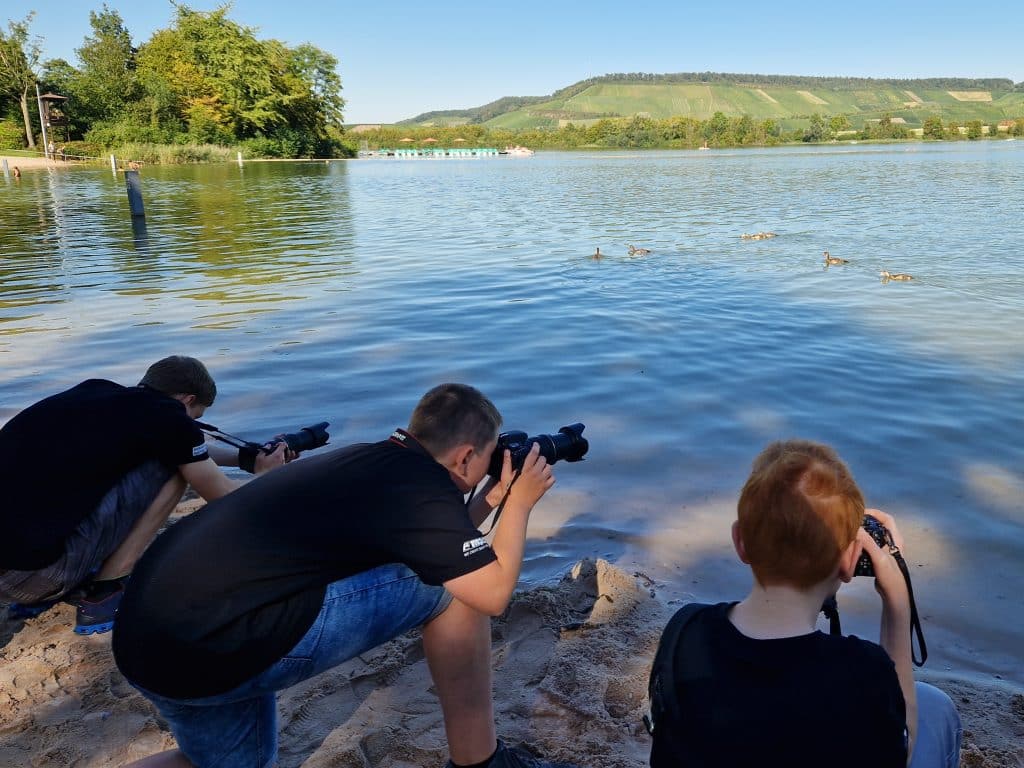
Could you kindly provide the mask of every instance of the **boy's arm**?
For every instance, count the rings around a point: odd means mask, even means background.
[[[528,519],[533,506],[555,482],[551,469],[544,458],[539,455],[539,445],[535,443],[518,476],[512,484],[511,460],[507,451],[501,480],[505,488],[511,482],[511,489],[500,519],[497,525],[492,547],[497,559],[486,566],[446,582],[445,586],[454,597],[479,612],[494,616],[501,614],[507,606],[518,580],[523,558]],[[503,487],[499,484],[493,487],[488,495],[495,494]]]
[[[882,609],[880,629],[880,643],[893,661],[905,702],[908,737],[908,748],[907,761],[909,765],[916,738],[917,722],[916,693],[912,668],[912,658],[909,596],[905,579],[894,557],[888,552],[879,547],[862,527],[858,532],[858,539],[871,560],[875,573],[875,587],[882,600]],[[867,509],[867,513],[877,518],[891,532],[896,528],[893,517],[876,509]]]

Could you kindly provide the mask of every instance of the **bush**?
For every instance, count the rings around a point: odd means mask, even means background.
[[[58,146],[58,150],[63,145],[65,155],[70,159],[85,159],[102,158],[104,154],[104,148],[97,144],[86,141],[70,141]]]
[[[232,148],[206,144],[158,144],[132,143],[118,147],[114,153],[120,162],[124,164],[134,161],[146,164],[184,164],[210,162],[225,162],[235,158]]]
[[[11,150],[15,149],[19,150],[25,148],[25,133],[21,125],[9,120],[0,120],[0,150]]]

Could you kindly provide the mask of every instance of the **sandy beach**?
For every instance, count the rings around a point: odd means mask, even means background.
[[[684,601],[641,572],[628,572],[603,560],[582,560],[554,586],[542,586],[517,594],[507,612],[493,622],[496,715],[500,737],[551,758],[599,768],[641,768],[648,763],[649,739],[641,724],[649,665],[665,622]],[[63,603],[33,620],[0,622],[0,765],[39,768],[117,766],[173,746],[173,739],[149,703],[126,682],[113,664],[108,636],[78,637],[71,632],[74,608]],[[447,755],[440,712],[416,631],[279,695],[280,768],[407,768],[443,765]],[[1024,689],[1015,683],[985,682],[925,671],[918,677],[946,689],[961,710],[965,731],[961,766],[1000,768],[1024,765]],[[185,513],[196,504],[186,502],[180,509]]]
[[[8,155],[0,154],[0,161],[6,160],[9,168],[12,172],[15,165],[23,171],[44,168],[62,168],[74,165],[73,163],[65,162],[58,160],[49,160],[42,156],[34,157],[14,155]]]

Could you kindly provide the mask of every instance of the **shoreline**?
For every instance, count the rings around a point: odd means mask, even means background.
[[[649,668],[663,627],[683,601],[639,572],[632,575],[607,561],[583,559],[556,583],[517,592],[510,607],[491,624],[497,732],[510,744],[530,747],[552,760],[568,761],[585,768],[646,768],[651,744],[642,724]],[[0,764],[55,768],[87,761],[98,768],[108,768],[174,747],[173,739],[149,703],[126,682],[114,665],[107,635],[80,637],[71,632],[74,608],[64,603],[34,619],[0,623]],[[369,764],[377,768],[442,765],[447,756],[442,719],[416,630],[278,694],[279,768]],[[1024,686],[1006,680],[983,683],[948,672],[925,672],[917,677],[944,689],[958,705],[965,728],[961,765],[966,768],[1019,768],[1024,762]],[[195,508],[196,502],[185,502],[179,509]]]

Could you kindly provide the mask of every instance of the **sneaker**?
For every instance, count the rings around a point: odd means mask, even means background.
[[[519,748],[509,748],[499,738],[497,751],[488,764],[488,768],[579,768],[572,764],[558,762],[551,762],[540,759]],[[446,764],[445,768],[455,768],[450,759]]]
[[[83,596],[77,601],[76,622],[73,632],[80,635],[88,635],[109,632],[113,627],[115,615],[119,607],[124,591],[123,583],[118,589],[98,598]]]
[[[8,607],[8,620],[23,620],[37,617],[54,606],[63,601],[63,597],[52,600],[46,600],[33,603],[11,603]]]

